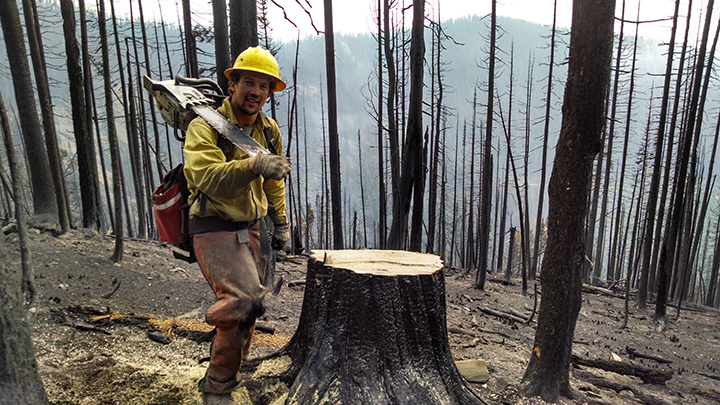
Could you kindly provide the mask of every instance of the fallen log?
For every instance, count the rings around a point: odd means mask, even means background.
[[[507,311],[510,314],[522,319],[524,323],[529,323],[529,316],[524,314],[521,312],[512,308],[508,308]]]
[[[514,315],[498,311],[487,308],[482,307],[478,307],[478,310],[487,314],[491,315],[508,320],[514,322],[525,323],[527,320]]]
[[[628,385],[619,383],[589,372],[580,370],[574,370],[572,375],[600,388],[610,389],[618,393],[624,391],[631,391],[635,397],[647,405],[666,405],[668,403],[652,395],[644,393],[635,387]]]
[[[457,327],[449,327],[448,332],[459,334],[462,334],[474,337],[482,338],[482,336],[478,333]],[[506,333],[499,331],[495,331],[482,329],[478,328],[477,331],[488,334],[497,334],[508,339],[511,339],[511,336]]]
[[[583,291],[586,292],[595,293],[615,298],[622,298],[624,297],[617,294],[613,291],[609,289],[590,285],[588,284],[583,284],[582,287]]]
[[[641,358],[655,361],[664,364],[669,364],[673,361],[654,355],[650,355],[638,352],[634,348],[626,347],[626,352],[631,360],[637,358]]]
[[[631,364],[626,362],[601,359],[593,359],[583,358],[574,354],[571,357],[571,363],[578,365],[591,367],[613,372],[619,374],[638,377],[645,383],[664,385],[666,381],[673,377],[673,371],[668,369],[663,369],[657,370]]]

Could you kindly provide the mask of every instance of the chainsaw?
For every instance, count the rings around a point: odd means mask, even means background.
[[[222,103],[225,97],[218,84],[209,79],[192,79],[177,75],[174,80],[162,81],[156,81],[144,74],[143,79],[143,85],[153,96],[164,120],[172,127],[185,132],[189,124],[195,117],[199,116],[206,120],[208,124],[220,133],[224,135],[236,146],[252,157],[259,153],[270,154],[271,152],[230,122],[227,118],[216,110]]]

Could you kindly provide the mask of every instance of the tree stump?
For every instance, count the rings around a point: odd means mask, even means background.
[[[278,377],[290,387],[286,404],[470,404],[483,402],[458,371],[450,351],[446,323],[445,288],[442,262],[437,256],[402,251],[348,250],[344,251],[314,251],[308,263],[304,301],[297,331],[286,347],[268,359],[260,359],[247,367],[258,367],[261,362],[283,357],[291,359]]]

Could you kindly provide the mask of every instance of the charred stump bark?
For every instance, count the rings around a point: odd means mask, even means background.
[[[402,251],[348,250],[344,251],[314,251],[308,262],[304,301],[297,331],[286,347],[271,356],[246,363],[244,369],[254,370],[254,376],[269,368],[274,369],[273,375],[289,386],[286,404],[317,404],[321,403],[354,404],[464,404],[482,403],[481,399],[460,374],[451,355],[446,325],[445,288],[442,262],[437,256]]]

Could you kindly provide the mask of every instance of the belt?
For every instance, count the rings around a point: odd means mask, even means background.
[[[190,235],[198,234],[217,231],[236,231],[248,229],[255,225],[259,220],[247,221],[235,221],[220,219],[222,218],[216,216],[204,217],[193,216],[189,217],[189,231]]]

